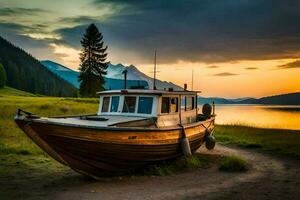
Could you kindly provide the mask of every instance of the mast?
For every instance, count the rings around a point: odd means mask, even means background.
[[[154,63],[154,72],[153,85],[153,90],[156,90],[156,51],[155,49]]]

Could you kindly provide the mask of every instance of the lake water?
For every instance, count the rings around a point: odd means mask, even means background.
[[[263,105],[226,105],[220,104],[216,105],[216,109],[215,113],[217,114],[216,121],[217,124],[234,124],[254,126],[256,127],[271,128],[287,129],[300,130],[300,106],[279,106],[267,105],[269,106]]]

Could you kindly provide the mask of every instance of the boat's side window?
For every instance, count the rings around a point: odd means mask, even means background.
[[[171,113],[179,112],[178,111],[178,97],[172,97],[170,101],[171,101],[170,104],[171,102],[170,106],[171,104],[170,109]]]
[[[153,97],[139,97],[138,106],[138,113],[145,114],[151,114],[152,110],[153,101]]]
[[[192,97],[192,110],[196,108],[196,106],[195,97]]]
[[[187,97],[183,96],[181,98],[181,110],[185,110],[186,102],[186,98]]]
[[[162,113],[169,113],[170,111],[170,97],[162,97],[161,114]]]
[[[118,111],[119,99],[120,99],[119,96],[112,96],[111,104],[110,111],[111,112],[117,112]]]
[[[103,97],[102,109],[101,112],[108,112],[109,106],[110,97]]]
[[[195,107],[195,98],[192,96],[187,96],[186,99],[186,111],[193,110]]]
[[[134,113],[135,111],[136,101],[136,97],[134,96],[125,96],[123,108],[122,112],[127,113]]]

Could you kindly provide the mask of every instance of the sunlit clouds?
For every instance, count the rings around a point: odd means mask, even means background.
[[[281,65],[277,66],[282,69],[296,68],[300,68],[300,60],[296,60],[296,61],[291,62]]]
[[[120,63],[127,65],[133,64],[147,75],[153,76],[154,50],[158,51],[158,78],[167,81],[171,81],[181,86],[185,83],[191,84],[191,74],[194,69],[194,89],[202,90],[204,96],[213,96],[234,97],[251,96],[256,97],[282,93],[300,91],[300,34],[300,2],[294,1],[237,1],[233,0],[225,1],[195,0],[187,1],[142,1],[134,0],[130,1],[122,0],[115,1],[105,0],[60,0],[46,1],[28,0],[24,1],[12,0],[0,0],[0,35],[39,59],[50,59],[76,70],[79,65],[80,41],[85,30],[90,23],[95,23],[99,29],[103,33],[105,45],[108,45],[108,60],[115,64]]]
[[[207,63],[188,63],[182,62],[174,64],[160,64],[158,59],[158,71],[157,78],[179,84],[182,87],[186,82],[191,90],[192,70],[194,70],[194,89],[202,91],[203,96],[211,97],[218,96],[230,98],[250,96],[255,97],[260,97],[268,95],[283,94],[283,93],[296,92],[300,91],[300,84],[299,69],[296,68],[283,70],[278,70],[278,65],[285,63],[289,63],[293,61],[293,59],[282,59],[278,60],[270,60],[252,61],[246,60],[233,63],[218,63],[218,68],[209,68]],[[145,73],[150,76],[154,75],[148,72],[153,71],[153,65],[144,65],[139,68]],[[222,74],[220,73],[236,74],[229,76],[214,76],[217,74]],[[259,69],[253,70],[244,69],[250,67],[254,67],[259,65]]]
[[[62,61],[61,65],[62,64],[65,65],[70,66],[70,68],[74,70],[78,70],[79,62],[79,57],[80,51],[73,48],[67,47],[68,46],[59,45],[52,43],[49,45],[52,46],[54,48],[54,52],[53,53],[61,57]]]

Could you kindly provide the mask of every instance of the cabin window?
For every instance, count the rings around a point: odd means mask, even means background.
[[[102,109],[101,112],[108,112],[109,106],[110,97],[103,97]]]
[[[162,97],[162,100],[161,113],[174,113],[178,112],[179,103],[178,101],[178,97]]]
[[[123,108],[122,112],[127,113],[134,113],[135,111],[136,101],[136,97],[132,96],[125,96]]]
[[[139,97],[138,108],[138,113],[147,114],[151,114],[152,111],[153,97]]]
[[[185,96],[181,97],[181,102],[180,107],[181,105],[181,110],[185,110],[186,111],[192,110],[196,108],[196,101],[194,96]]]
[[[186,98],[187,97],[183,96],[181,98],[181,110],[185,110],[186,102]]]
[[[178,111],[178,97],[173,97],[169,100],[171,101],[170,104],[170,109],[171,113],[179,112]]]
[[[186,99],[186,111],[193,110],[195,107],[195,98],[192,96],[187,96]]]
[[[112,96],[111,105],[110,112],[117,112],[118,110],[119,100],[119,96]]]
[[[197,98],[193,97],[192,98],[192,109],[195,109],[196,107],[196,100],[195,99]]]
[[[162,113],[169,113],[170,111],[170,98],[168,97],[162,97],[161,114]]]

